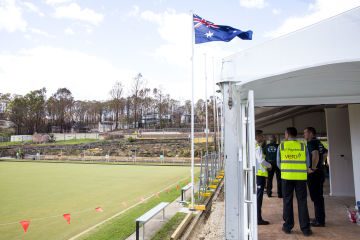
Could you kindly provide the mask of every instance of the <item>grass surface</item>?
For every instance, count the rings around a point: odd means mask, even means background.
[[[30,143],[33,141],[29,140],[27,141],[23,141],[9,142],[0,142],[0,146],[9,146],[21,144]]]
[[[152,240],[159,240],[170,239],[172,234],[173,234],[176,229],[180,224],[187,214],[185,213],[178,212],[165,224],[163,228],[156,233],[152,238]]]
[[[61,163],[57,164],[45,163],[38,164],[26,162],[0,162],[0,239],[66,239],[135,204],[139,202],[140,197],[148,197],[170,185],[179,183],[185,177],[190,175],[189,168],[181,167],[151,166],[109,165],[87,164],[69,164]],[[26,234],[18,222],[30,219],[30,225]],[[71,224],[68,224],[61,215],[67,213],[71,213]],[[93,209],[101,205],[104,212],[100,213]],[[119,203],[123,201],[127,203],[127,208]],[[167,201],[164,196],[160,201]],[[1,225],[5,223],[13,223],[8,225]],[[138,208],[139,213],[143,210]],[[131,221],[132,226],[136,225]]]
[[[83,236],[80,240],[98,240],[102,239],[111,240],[121,240],[125,239],[129,236],[136,230],[135,221],[136,219],[157,205],[161,202],[171,202],[181,195],[181,189],[177,190],[176,185],[169,189],[171,193],[170,195],[165,191],[159,193],[160,199],[153,197],[145,202],[130,210],[120,216],[115,218],[104,224],[88,234]],[[186,180],[184,180],[179,183],[180,186],[186,186]],[[162,238],[165,239],[171,239],[169,238]]]
[[[70,140],[61,140],[57,141],[54,143],[50,143],[36,144],[39,145],[69,145],[73,144],[88,143],[103,142],[110,141],[112,140],[106,140],[100,139],[102,140],[96,139],[72,139]]]
[[[67,145],[85,143],[93,143],[97,142],[116,141],[120,141],[118,140],[106,140],[100,139],[102,140],[92,139],[73,139],[69,140],[60,140],[54,143],[49,143],[37,144],[33,144],[37,146],[58,145]],[[6,146],[17,145],[28,144],[32,144],[34,143],[30,140],[26,140],[28,141],[7,142],[0,142],[0,146]]]
[[[136,165],[163,166],[190,166],[191,162],[180,163],[174,162],[163,162],[165,163],[157,162],[151,162],[139,161],[134,163],[129,161],[129,162],[123,161],[125,162],[115,161],[100,161],[92,160],[94,161],[85,160],[87,161],[81,160],[41,160],[21,159],[7,159],[3,158],[5,159],[0,159],[0,163],[1,161],[12,162],[20,162],[41,163],[67,163],[72,164],[70,163],[77,164],[93,164],[114,165]]]

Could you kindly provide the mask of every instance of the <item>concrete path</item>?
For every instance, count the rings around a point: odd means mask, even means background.
[[[294,215],[295,225],[291,234],[286,234],[281,231],[283,221],[282,217],[283,207],[283,200],[276,197],[268,198],[266,194],[264,194],[262,213],[263,219],[270,221],[270,225],[266,226],[258,226],[258,239],[261,240],[280,239],[289,240],[329,240],[327,239],[338,240],[342,239],[346,240],[359,239],[360,233],[360,226],[349,221],[347,216],[345,204],[346,205],[354,206],[356,200],[352,197],[337,197],[329,196],[329,184],[327,179],[324,188],[324,192],[326,215],[326,227],[319,227],[321,228],[312,227],[313,235],[310,237],[305,237],[302,233],[299,226],[297,202],[295,195],[294,198]],[[308,193],[308,206],[310,218],[314,218],[314,206]],[[276,186],[273,196],[277,196]],[[273,183],[277,183],[275,179]]]
[[[162,211],[156,215],[149,221],[145,224],[145,240],[150,240],[156,233],[158,231],[164,226],[166,222],[172,218],[177,212],[185,212],[185,213],[189,212],[188,208],[184,208],[182,203],[180,203],[181,197],[181,196],[174,201],[168,205],[165,209],[165,219],[166,220],[162,221]],[[135,240],[136,238],[136,232],[133,233],[133,234],[129,236],[126,240]],[[185,194],[185,199],[189,199],[190,197],[191,189],[189,189]],[[141,226],[139,237],[140,235],[140,239],[142,239],[143,233],[143,229]],[[195,184],[195,191],[198,187],[198,184],[199,183]],[[134,224],[135,226],[135,221]]]
[[[281,229],[283,224],[282,215],[283,208],[282,199],[275,197],[270,198],[264,193],[262,212],[263,219],[270,221],[270,225],[266,226],[258,226],[258,240],[272,240],[276,239],[289,240],[326,240],[330,239],[335,240],[346,240],[359,239],[360,233],[360,225],[355,224],[350,222],[346,214],[346,209],[345,205],[354,205],[355,201],[354,197],[332,197],[328,195],[329,189],[328,180],[324,187],[325,196],[326,220],[326,227],[320,228],[312,227],[313,235],[309,237],[305,237],[300,230],[298,219],[298,214],[296,197],[294,195],[294,212],[295,226],[291,234],[284,234]],[[210,216],[206,221],[199,224],[191,240],[214,240],[225,239],[225,205],[222,197],[219,196],[217,200],[213,202],[212,210]],[[308,194],[308,202],[309,214],[312,219],[314,216],[314,211],[313,204]],[[273,192],[273,196],[277,196],[276,184],[272,184],[276,186]]]

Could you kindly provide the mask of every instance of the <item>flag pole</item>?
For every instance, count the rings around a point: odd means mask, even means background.
[[[194,36],[193,14],[193,10],[190,11],[191,23],[191,30],[192,34],[191,43],[192,52],[191,59],[192,69],[191,73],[192,83],[192,91],[191,110],[191,180],[192,184],[191,189],[191,206],[190,210],[194,211],[195,210],[194,203],[194,157]]]
[[[207,93],[207,71],[206,56],[206,52],[204,55],[204,59],[205,77],[205,104],[206,122],[206,131],[205,129],[206,137],[206,149],[205,147],[206,153],[206,176],[205,174],[206,178],[205,182],[208,186],[209,185],[208,178],[209,180],[208,173],[208,163],[209,159],[208,142],[208,130],[209,132],[208,123],[208,110]]]
[[[212,67],[213,87],[213,125],[214,135],[213,139],[214,143],[214,148],[216,156],[218,155],[217,143],[217,139],[216,122],[216,105],[215,88],[215,84],[214,67],[214,57],[212,57]],[[216,173],[218,169],[218,164],[216,164]]]
[[[215,89],[215,84],[214,67],[214,57],[212,57],[212,66],[213,88],[213,111],[214,133],[214,148],[216,153],[218,151],[217,146],[217,139],[216,122],[216,106]]]

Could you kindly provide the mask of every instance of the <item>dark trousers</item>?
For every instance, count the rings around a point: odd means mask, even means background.
[[[298,213],[299,217],[300,227],[303,232],[309,230],[310,230],[310,223],[308,210],[307,203],[307,195],[306,180],[286,180],[282,179],[283,206],[283,217],[284,221],[283,227],[287,229],[287,230],[291,230],[294,226],[293,200],[293,194],[295,189],[298,206]]]
[[[257,194],[257,216],[258,222],[262,220],[263,220],[262,217],[261,212],[263,197],[264,189],[266,181],[266,177],[260,176],[256,176]]]
[[[308,186],[311,199],[313,201],[314,205],[315,215],[315,219],[318,223],[325,224],[325,207],[323,193],[324,174],[322,170],[317,170],[313,173],[308,175]]]
[[[271,163],[272,167],[271,170],[268,170],[268,180],[267,191],[267,195],[270,196],[272,195],[273,179],[274,173],[276,174],[277,186],[278,197],[282,197],[282,191],[281,176],[281,172],[279,168],[277,167],[276,163]]]

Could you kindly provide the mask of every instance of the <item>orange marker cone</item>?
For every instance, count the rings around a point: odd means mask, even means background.
[[[170,195],[170,189],[167,189],[168,194]]]
[[[177,185],[177,190],[179,190],[179,185]]]
[[[126,207],[128,205],[124,202],[121,202],[119,203]]]
[[[139,199],[140,201],[144,201],[146,200],[142,197],[140,197]]]
[[[99,212],[103,212],[103,209],[101,207],[98,207],[94,209]]]
[[[160,199],[159,195],[157,193],[153,194],[158,198]]]
[[[30,221],[23,221],[19,222],[22,226],[25,232],[27,232],[28,227],[30,223]]]
[[[63,214],[63,216],[68,223],[70,224],[70,214]]]

